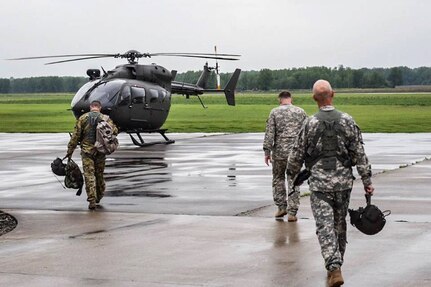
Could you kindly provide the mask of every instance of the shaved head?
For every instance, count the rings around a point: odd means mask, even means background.
[[[330,84],[328,81],[321,79],[317,81],[316,81],[313,86],[313,97],[319,104],[320,105],[328,105],[332,104],[332,100],[334,93]]]
[[[329,82],[325,80],[319,79],[321,80],[316,81],[313,86],[313,95],[317,96],[328,97],[332,94],[332,88]]]

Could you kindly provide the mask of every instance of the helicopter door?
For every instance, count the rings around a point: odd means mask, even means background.
[[[142,126],[142,122],[148,122],[149,117],[149,113],[147,109],[147,105],[145,99],[145,94],[146,96],[145,89],[142,87],[131,87],[131,95],[130,116],[130,120],[133,122],[139,122],[141,128]]]
[[[110,116],[114,121],[120,128],[127,127],[130,119],[130,115],[131,95],[131,90],[129,86],[124,86],[121,91],[117,99],[117,102],[112,111]]]

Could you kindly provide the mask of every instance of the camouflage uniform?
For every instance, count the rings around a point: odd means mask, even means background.
[[[332,271],[340,267],[343,263],[343,258],[346,247],[346,216],[354,179],[351,166],[355,165],[365,187],[371,185],[371,168],[364,150],[361,133],[353,118],[345,113],[340,113],[339,125],[340,129],[336,136],[338,142],[336,162],[333,169],[324,168],[324,160],[320,159],[311,167],[311,175],[308,182],[311,193],[310,199],[312,211],[316,222],[317,234],[321,248],[322,255],[325,261],[325,265],[328,271]],[[313,151],[313,144],[320,122],[316,115],[308,119],[303,126],[291,151],[288,161],[288,170],[296,175],[300,170],[302,165]],[[338,154],[347,154],[350,160],[350,164],[342,163],[339,159]],[[334,106],[324,106],[319,113],[336,112]],[[323,146],[321,137],[317,142],[315,149],[322,150]]]
[[[71,138],[68,144],[68,149],[67,154],[71,155],[79,142],[81,147],[81,153],[87,196],[87,202],[99,202],[104,195],[105,187],[105,183],[103,174],[104,172],[106,156],[95,149],[94,145],[96,138],[96,129],[97,123],[90,123],[90,120],[96,121],[101,118],[102,114],[97,112],[88,112],[90,113],[83,114],[77,121]],[[114,133],[117,134],[118,130],[113,123],[111,119],[107,120],[114,128]]]
[[[281,105],[271,111],[266,124],[266,129],[263,147],[266,156],[272,156],[272,168],[273,178],[272,182],[273,192],[273,198],[276,205],[281,209],[287,209],[288,214],[292,215],[296,215],[299,205],[300,192],[298,187],[293,190],[293,184],[291,176],[287,176],[288,190],[288,197],[286,194],[286,173],[287,157],[301,127],[307,116],[303,109],[290,104],[285,105]],[[286,197],[289,199],[286,203]]]

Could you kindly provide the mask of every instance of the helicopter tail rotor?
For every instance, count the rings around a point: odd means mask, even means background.
[[[216,88],[217,90],[221,90],[220,80],[219,67],[217,59],[216,60],[216,67],[215,65],[216,79],[217,83]],[[217,55],[217,46],[214,46],[215,55]]]

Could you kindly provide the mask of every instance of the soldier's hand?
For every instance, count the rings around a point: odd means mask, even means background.
[[[373,195],[374,189],[375,188],[371,185],[367,185],[369,186],[365,186],[364,189],[367,194],[372,195]]]
[[[269,163],[271,163],[271,156],[265,156],[264,159],[266,165],[269,166]]]
[[[66,155],[63,159],[63,160],[67,158],[70,159],[72,157],[72,153],[68,152],[67,154],[66,152]]]

